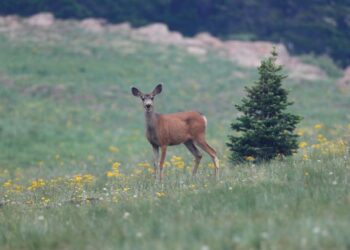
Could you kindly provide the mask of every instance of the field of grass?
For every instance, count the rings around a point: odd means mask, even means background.
[[[253,83],[257,76],[256,70],[242,68],[212,52],[203,58],[190,55],[180,48],[153,44],[130,38],[124,34],[106,33],[89,33],[73,25],[59,23],[50,29],[30,29],[0,33],[0,249],[252,249],[350,249],[350,166],[348,140],[350,132],[350,93],[337,91],[334,74],[327,79],[313,82],[286,79],[285,87],[290,90],[290,98],[295,102],[292,111],[305,117],[297,131],[301,135],[299,153],[290,158],[258,166],[251,163],[233,166],[227,160],[229,154],[225,146],[230,122],[238,115],[232,104],[241,101],[245,86]],[[183,146],[169,148],[163,184],[153,180],[151,167],[152,151],[144,136],[144,116],[140,101],[131,95],[130,88],[134,85],[148,92],[159,82],[164,82],[163,92],[156,100],[156,110],[163,113],[192,109],[205,113],[209,123],[207,139],[218,152],[222,167],[218,181],[213,178],[209,156],[204,157],[196,178],[191,177],[192,157]]]

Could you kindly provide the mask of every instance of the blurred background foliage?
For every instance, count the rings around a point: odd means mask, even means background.
[[[313,53],[319,55],[327,55],[333,58],[338,65],[344,67],[350,64],[350,2],[346,0],[319,0],[315,1],[287,0],[283,1],[275,0],[197,0],[187,1],[165,0],[142,1],[136,0],[58,0],[54,1],[46,0],[2,0],[0,4],[0,15],[15,14],[26,16],[41,12],[52,12],[57,18],[76,18],[80,19],[90,17],[103,18],[111,22],[117,23],[126,21],[135,26],[139,26],[155,22],[162,22],[167,24],[172,30],[176,30],[190,36],[200,32],[206,31],[222,38],[245,40],[267,40],[284,43],[291,53],[304,54]]]

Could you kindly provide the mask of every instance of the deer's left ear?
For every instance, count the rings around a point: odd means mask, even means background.
[[[154,96],[161,93],[162,91],[162,84],[158,84],[154,89],[152,92],[152,93]]]
[[[137,97],[139,97],[141,95],[141,91],[137,88],[136,87],[132,87],[131,90],[132,94]]]

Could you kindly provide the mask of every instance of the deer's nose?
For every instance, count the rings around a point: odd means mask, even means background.
[[[145,107],[149,109],[151,106],[151,104],[146,104]]]

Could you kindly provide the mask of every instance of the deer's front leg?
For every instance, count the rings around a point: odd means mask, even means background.
[[[159,146],[155,145],[152,144],[154,156],[153,161],[154,159],[153,165],[154,163],[154,175],[156,179],[158,167],[159,161]]]
[[[159,166],[160,168],[160,181],[162,181],[163,177],[163,167],[166,155],[167,146],[161,146],[161,157]]]

